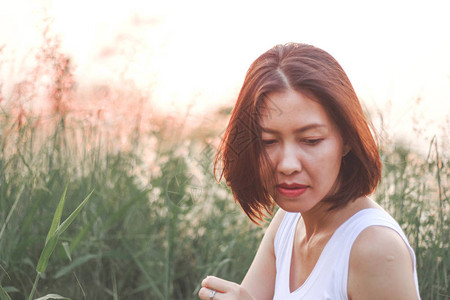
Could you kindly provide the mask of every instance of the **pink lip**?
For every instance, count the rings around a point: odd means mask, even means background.
[[[277,184],[277,188],[280,194],[286,197],[292,198],[297,197],[301,195],[307,190],[308,186],[294,183],[290,184],[285,183]]]

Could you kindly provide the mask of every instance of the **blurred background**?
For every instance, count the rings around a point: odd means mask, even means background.
[[[240,282],[251,261],[267,222],[260,227],[250,223],[233,201],[229,189],[213,180],[213,157],[248,67],[262,53],[278,43],[301,42],[318,46],[333,55],[346,71],[379,135],[384,168],[384,178],[374,198],[393,214],[402,225],[416,251],[423,299],[449,299],[449,209],[450,55],[450,21],[447,1],[228,1],[136,1],[0,0],[0,226],[0,299],[32,299],[55,293],[74,299],[194,299],[202,278],[209,273]],[[92,198],[57,244],[46,271],[36,275],[36,267],[59,200],[68,182],[65,218],[93,190]]]
[[[150,106],[152,111],[176,114],[189,110],[193,120],[210,117],[210,112],[221,106],[232,106],[248,67],[255,58],[275,44],[293,41],[308,43],[323,48],[335,57],[345,69],[367,109],[375,113],[382,113],[392,135],[398,137],[411,137],[415,146],[420,145],[412,129],[418,120],[429,137],[444,127],[448,129],[450,106],[450,36],[448,32],[450,25],[445,1],[383,1],[375,3],[356,1],[244,1],[219,2],[215,1],[83,1],[55,1],[19,0],[2,2],[0,15],[2,56],[3,60],[2,77],[8,79],[3,85],[3,93],[9,94],[16,82],[23,80],[24,74],[35,66],[36,52],[46,42],[42,32],[47,29],[47,38],[58,40],[58,50],[70,59],[70,70],[76,83],[76,98],[108,111],[110,105],[100,102],[92,93],[99,90],[119,89],[121,85],[132,85],[143,94],[144,104]],[[77,110],[84,107],[73,103]]]

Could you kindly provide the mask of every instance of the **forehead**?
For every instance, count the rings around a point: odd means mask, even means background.
[[[260,111],[259,120],[262,127],[279,127],[286,128],[307,126],[311,124],[320,124],[329,127],[333,127],[335,126],[325,109],[316,99],[301,92],[290,90],[285,90],[287,91],[271,93],[266,96],[262,104]]]

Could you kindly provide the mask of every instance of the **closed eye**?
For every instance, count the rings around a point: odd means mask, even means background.
[[[307,145],[315,145],[319,143],[323,140],[323,138],[320,138],[316,139],[305,139],[301,141]]]
[[[275,144],[277,141],[273,139],[269,139],[265,140],[262,140],[262,144],[266,146],[269,146]]]

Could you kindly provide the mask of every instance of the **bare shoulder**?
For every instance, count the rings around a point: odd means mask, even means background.
[[[280,208],[279,208],[275,214],[273,218],[269,227],[271,226],[272,227],[277,230],[281,223],[286,213],[287,212]]]
[[[272,219],[267,229],[265,235],[267,240],[268,239],[273,244],[276,234],[281,223],[286,213],[283,209],[279,208]]]
[[[388,227],[378,226],[371,226],[364,230],[357,238],[351,250],[348,285],[348,292],[351,300],[364,299],[417,299],[414,280],[414,270],[411,255],[405,243],[398,233]]]
[[[274,250],[274,239],[285,214],[283,210],[279,209],[276,213],[269,225],[265,233],[259,248],[253,261],[245,277],[242,282],[241,286],[248,291],[248,293],[256,299],[273,299],[276,273],[276,268],[275,266],[276,262]]]
[[[363,261],[368,258],[376,259],[374,258],[390,261],[396,257],[407,257],[409,262],[411,262],[409,251],[405,243],[398,233],[390,228],[383,226],[371,226],[363,230],[354,243],[351,256],[355,259],[362,259]]]

